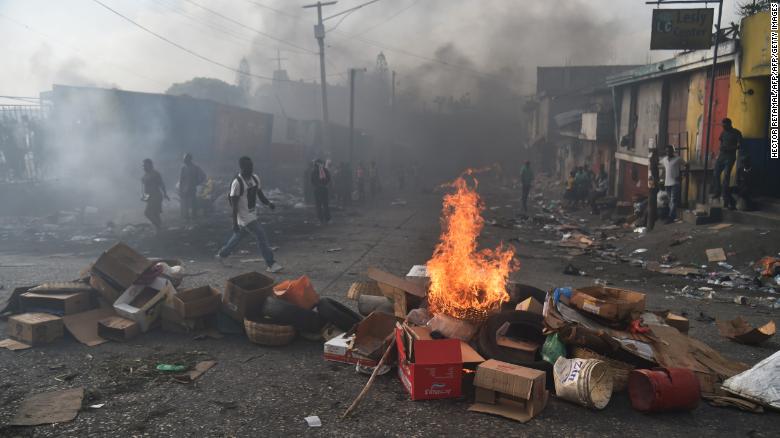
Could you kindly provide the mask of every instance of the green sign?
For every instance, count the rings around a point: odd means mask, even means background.
[[[709,49],[712,44],[713,23],[714,9],[710,8],[700,9],[654,9],[652,19],[651,50],[692,50]]]

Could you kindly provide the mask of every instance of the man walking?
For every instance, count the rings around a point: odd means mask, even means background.
[[[723,205],[733,211],[736,208],[735,201],[731,195],[730,184],[731,171],[737,157],[737,152],[740,148],[742,144],[742,133],[737,129],[732,126],[732,121],[728,118],[723,118],[722,123],[723,131],[720,136],[720,148],[718,157],[715,166],[711,193],[714,198],[718,198],[723,196]],[[721,174],[723,174],[723,185],[721,182]]]
[[[669,197],[669,213],[665,223],[675,222],[677,210],[681,203],[681,171],[684,164],[682,159],[678,156],[675,156],[674,146],[668,144],[666,148],[667,155],[660,160],[660,162],[664,169],[664,183],[665,189]]]
[[[329,223],[331,218],[329,208],[328,186],[330,183],[331,177],[329,172],[322,159],[315,160],[315,166],[310,176],[311,181],[314,191],[315,205],[319,221],[322,225]]]
[[[155,170],[152,160],[148,158],[143,160],[143,166],[144,174],[142,178],[142,200],[146,202],[145,215],[154,226],[158,234],[162,229],[162,225],[161,216],[163,199],[170,200],[166,190],[165,185],[159,172]]]
[[[526,160],[520,172],[520,177],[522,189],[522,204],[523,212],[526,213],[528,209],[527,206],[527,202],[534,176],[531,167],[531,162]]]
[[[183,220],[188,220],[195,217],[197,213],[197,186],[204,183],[206,180],[205,172],[200,167],[193,163],[193,159],[192,154],[186,153],[183,158],[183,163],[180,174],[179,185],[181,216]]]
[[[229,194],[230,203],[232,207],[233,233],[223,248],[217,253],[216,258],[221,262],[230,255],[247,233],[251,233],[255,236],[258,249],[266,263],[268,272],[275,273],[279,272],[284,268],[274,260],[274,255],[264,230],[257,217],[256,208],[256,203],[258,199],[272,210],[276,210],[274,203],[268,200],[262,192],[259,178],[253,171],[253,164],[250,158],[245,156],[239,159],[240,172],[231,183]]]

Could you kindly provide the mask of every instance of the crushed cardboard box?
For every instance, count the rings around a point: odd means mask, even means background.
[[[720,335],[739,343],[750,345],[757,345],[764,342],[774,336],[776,331],[776,327],[774,321],[770,321],[762,326],[755,328],[739,316],[733,320],[727,321],[718,320],[716,322]]]
[[[114,310],[121,316],[134,321],[138,323],[142,332],[147,332],[158,318],[163,304],[167,296],[175,295],[175,289],[170,281],[161,277],[157,277],[148,285],[132,285],[126,289],[124,293],[114,302]]]
[[[27,396],[22,402],[16,414],[9,424],[13,426],[33,426],[45,424],[60,423],[72,421],[77,415],[81,407],[84,396],[84,388],[75,388],[63,390],[46,392]]]
[[[475,396],[475,403],[470,407],[469,411],[486,413],[501,416],[524,423],[536,416],[545,408],[550,393],[545,389],[546,372],[491,359],[478,366],[474,382],[476,387]]]
[[[88,346],[95,346],[106,342],[107,340],[101,337],[98,332],[98,322],[115,314],[113,309],[109,308],[99,308],[72,315],[67,315],[63,318],[63,322],[68,331],[80,342]]]
[[[135,283],[154,263],[125,244],[120,242],[105,251],[90,268],[90,285],[96,289],[108,303],[113,304],[125,290]]]
[[[326,361],[337,362],[351,364],[359,364],[372,367],[378,365],[378,360],[369,358],[361,355],[352,349],[354,339],[354,335],[348,335],[343,333],[325,342],[323,356]]]
[[[645,308],[645,294],[624,289],[602,286],[593,286],[582,288],[574,289],[572,296],[569,300],[571,304],[584,311],[612,321],[623,321],[630,318],[632,312],[643,312]]]

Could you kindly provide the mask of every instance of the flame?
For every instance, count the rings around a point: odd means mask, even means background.
[[[473,189],[462,175],[449,185],[455,190],[443,197],[442,233],[431,260],[427,264],[427,270],[430,277],[430,285],[428,295],[429,310],[434,314],[441,313],[461,319],[472,319],[476,316],[485,316],[509,298],[505,288],[509,274],[517,268],[513,262],[514,251],[500,246],[493,250],[489,249],[477,250],[477,239],[484,225],[481,213],[485,207],[476,191],[479,182],[473,176],[474,171],[465,172],[474,180]]]

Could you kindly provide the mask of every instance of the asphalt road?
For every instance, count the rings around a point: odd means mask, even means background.
[[[0,436],[278,436],[301,435],[346,436],[650,436],[684,437],[693,436],[780,436],[778,413],[752,414],[703,404],[690,413],[644,415],[632,410],[625,394],[616,395],[605,410],[596,412],[552,398],[541,415],[526,424],[467,411],[469,400],[411,402],[394,372],[381,377],[353,416],[343,421],[340,416],[368,379],[348,366],[322,360],[322,343],[297,339],[292,345],[279,348],[258,347],[240,336],[201,340],[157,330],[123,344],[111,342],[90,348],[68,338],[51,345],[18,352],[0,350],[0,426],[11,420],[25,394],[83,386],[88,395],[85,405],[105,403],[100,409],[84,408],[73,422],[29,428],[1,428]],[[344,296],[351,283],[362,278],[370,265],[402,275],[414,264],[424,263],[430,256],[439,232],[440,194],[405,195],[408,205],[391,207],[389,197],[369,207],[336,212],[331,226],[314,226],[311,210],[281,209],[263,216],[281,262],[287,269],[280,279],[309,275],[320,295],[333,297],[353,306]],[[595,276],[648,293],[648,307],[730,318],[739,314],[755,324],[777,316],[777,311],[717,301],[703,301],[671,296],[669,291],[685,282],[624,265],[594,264],[588,256],[570,256],[566,250],[531,241],[556,237],[533,227],[512,230],[487,226],[482,241],[486,246],[518,237],[521,268],[512,278],[539,287],[592,284]],[[0,297],[18,286],[72,278],[110,243],[23,242],[10,236],[0,249]],[[229,229],[219,220],[190,230],[171,231],[160,239],[138,238],[132,243],[148,255],[181,258],[189,272],[208,271],[203,275],[185,279],[185,287],[207,283],[222,287],[226,278],[261,266],[241,260],[257,257],[249,240],[241,248],[250,252],[231,258],[233,268],[219,266],[211,257]],[[752,364],[779,350],[776,339],[760,347],[741,346],[719,337],[714,324],[692,321],[691,333],[728,356]],[[219,364],[193,384],[185,385],[143,370],[158,362],[191,361],[212,358]],[[504,190],[487,194],[488,206],[503,206],[486,214],[509,215],[518,204],[517,194]],[[644,245],[670,237],[670,232],[661,230],[638,241],[632,234],[617,243],[626,247]],[[591,274],[587,277],[563,276],[562,268],[571,261]],[[773,230],[764,243],[778,251],[780,231]],[[323,420],[321,428],[309,428],[303,418],[315,414]],[[732,239],[754,235],[755,230],[734,227]],[[737,293],[718,291],[724,302]],[[682,232],[686,224],[675,224]]]

